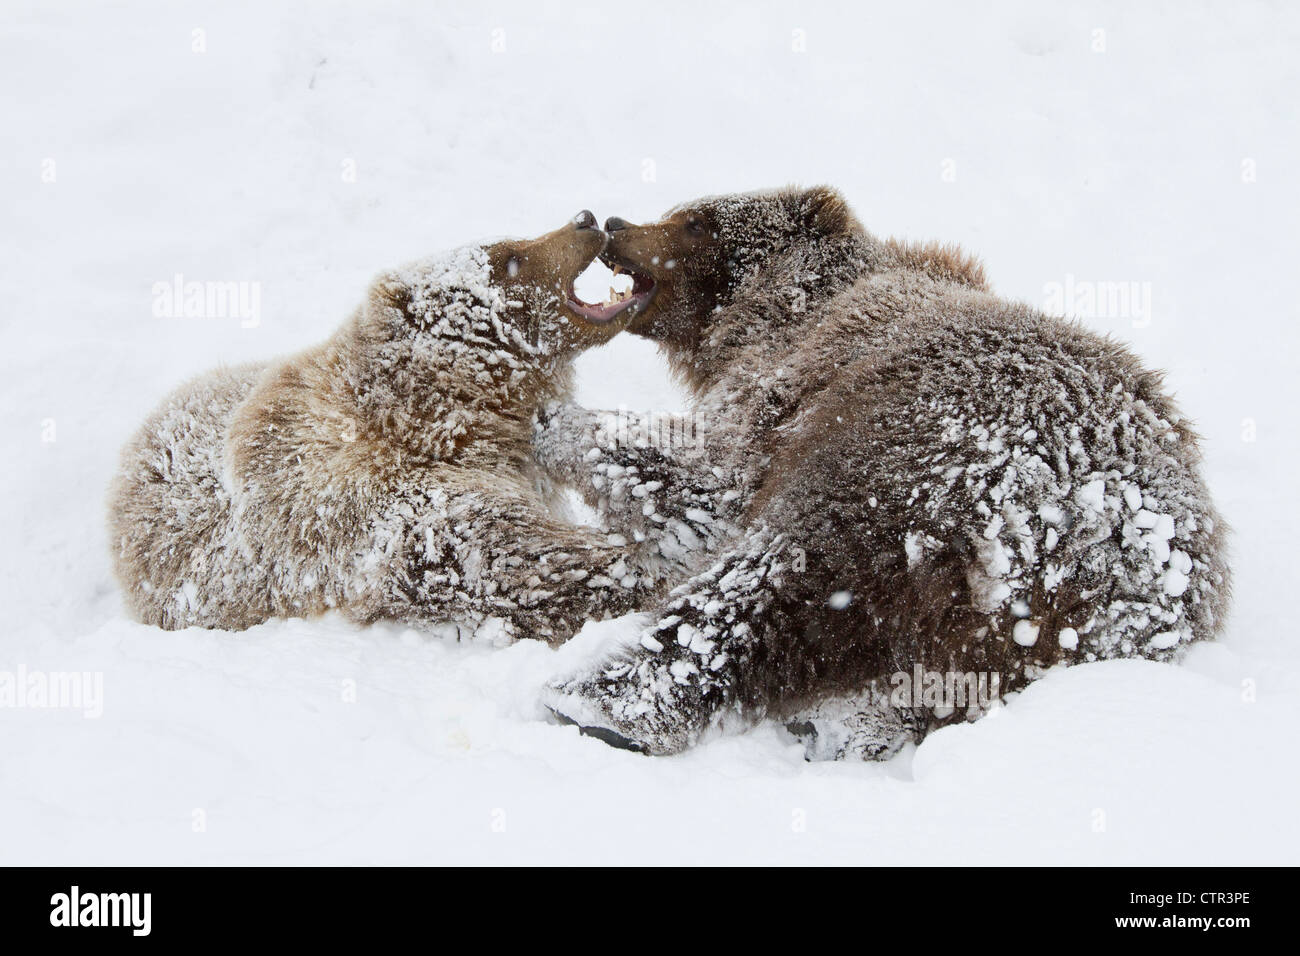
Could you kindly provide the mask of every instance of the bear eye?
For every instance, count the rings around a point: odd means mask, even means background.
[[[686,229],[688,233],[694,236],[702,236],[706,231],[706,225],[702,219],[695,217],[691,217],[686,224]]]

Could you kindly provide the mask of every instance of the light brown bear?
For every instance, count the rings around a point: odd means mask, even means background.
[[[1201,476],[1198,439],[1160,381],[1123,345],[990,292],[978,263],[954,249],[880,240],[865,230],[836,191],[821,188],[718,197],[687,203],[646,226],[610,219],[604,261],[635,274],[632,332],[655,340],[695,393],[692,415],[673,425],[565,407],[549,415],[535,441],[540,461],[602,508],[614,527],[696,552],[696,574],[672,592],[633,648],[554,681],[545,698],[555,712],[611,742],[659,754],[680,751],[716,727],[779,717],[820,738],[809,749],[829,757],[847,751],[880,758],[937,726],[981,714],[978,681],[1014,692],[1054,665],[1122,657],[1173,658],[1191,642],[1213,637],[1222,626],[1230,594],[1223,528]],[[944,675],[944,694],[895,695],[919,670]],[[827,719],[850,714],[829,735]]]
[[[624,327],[632,300],[586,305],[573,292],[574,278],[602,251],[607,238],[587,211],[565,226],[537,239],[466,247],[378,276],[357,312],[331,339],[293,358],[214,371],[182,387],[165,401],[126,448],[110,494],[110,537],[116,571],[130,609],[139,620],[171,629],[195,626],[240,630],[273,617],[316,615],[333,607],[359,623],[389,620],[425,626],[449,623],[487,630],[498,638],[527,637],[562,642],[589,619],[623,612],[646,600],[656,584],[655,563],[615,538],[556,519],[539,489],[530,444],[533,411],[539,403],[565,395],[571,387],[571,360],[582,350],[606,341]]]

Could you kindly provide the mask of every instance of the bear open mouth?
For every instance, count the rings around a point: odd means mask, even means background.
[[[586,321],[604,325],[625,312],[632,314],[645,308],[655,293],[655,282],[651,276],[635,271],[623,263],[607,262],[597,259],[571,284],[567,294],[567,307]],[[585,293],[589,295],[594,283],[599,283],[603,279],[609,283],[608,297],[603,302],[591,303],[584,301],[576,290],[579,285],[583,286]]]

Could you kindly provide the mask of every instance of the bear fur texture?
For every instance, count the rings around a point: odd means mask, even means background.
[[[695,396],[691,414],[675,423],[564,406],[549,410],[534,441],[540,462],[603,510],[614,528],[694,555],[694,572],[662,602],[636,646],[552,682],[544,699],[561,717],[652,755],[679,752],[718,727],[745,727],[766,716],[781,719],[807,738],[812,755],[884,757],[946,722],[977,717],[990,702],[962,691],[983,678],[1001,694],[1017,691],[1052,666],[1131,656],[1170,661],[1192,641],[1213,638],[1223,623],[1230,594],[1224,528],[1200,476],[1197,438],[1153,372],[1117,342],[989,292],[979,263],[954,248],[879,240],[863,229],[837,192],[820,188],[709,198],[680,207],[643,227],[612,219],[604,261],[654,279],[656,289],[629,329],[657,341]],[[959,693],[898,701],[898,689],[922,672],[936,672]]]
[[[540,489],[530,447],[533,413],[538,404],[567,394],[572,357],[618,332],[627,317],[601,325],[572,314],[572,280],[603,248],[605,237],[588,214],[542,238],[465,247],[377,277],[356,314],[329,341],[287,360],[213,371],[182,387],[162,404],[127,447],[111,490],[110,534],[116,571],[131,611],[141,621],[172,629],[194,626],[240,630],[275,616],[309,616],[337,608],[357,622],[392,620],[423,627],[454,623],[502,640],[518,636],[562,642],[588,619],[624,612],[647,600],[656,583],[653,559],[640,566],[625,542],[554,518]]]

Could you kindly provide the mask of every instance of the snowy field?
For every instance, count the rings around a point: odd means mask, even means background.
[[[1298,347],[1300,8],[1241,4],[843,4],[567,4],[539,4],[5,3],[0,14],[0,329],[3,333],[0,440],[0,673],[74,671],[102,675],[102,709],[0,707],[0,863],[1300,863],[1297,600]],[[349,315],[375,271],[469,239],[548,232],[581,208],[640,221],[696,195],[793,183],[838,185],[873,232],[957,241],[983,257],[998,292],[1042,305],[1053,299],[1159,366],[1205,438],[1209,482],[1232,527],[1237,600],[1224,641],[1195,647],[1181,667],[1126,660],[1052,673],[984,721],[943,730],[884,765],[804,763],[801,747],[772,725],[663,760],[613,750],[548,721],[535,699],[541,683],[628,629],[629,620],[592,625],[560,652],[528,641],[500,649],[334,620],[273,622],[242,633],[158,631],[127,619],[109,569],[103,496],[121,444],[169,388],[209,366],[283,354],[322,339]],[[581,360],[580,400],[591,405],[678,408],[685,400],[648,344],[625,337]],[[157,318],[151,289],[175,278],[257,282],[257,320]],[[1118,309],[1089,298],[1103,281],[1134,292]]]

